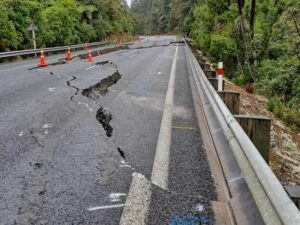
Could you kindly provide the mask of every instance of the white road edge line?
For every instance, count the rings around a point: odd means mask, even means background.
[[[153,166],[151,179],[154,184],[164,189],[168,189],[169,160],[170,154],[171,139],[172,127],[172,120],[173,102],[174,90],[175,86],[176,64],[178,52],[178,47],[177,45],[173,61],[169,80],[168,89],[166,95],[163,114],[160,129]]]
[[[128,196],[126,200],[125,206],[123,210],[122,216],[120,221],[120,225],[145,225],[146,223],[146,218],[151,198],[151,184],[143,175],[138,173],[134,173],[131,185]]]
[[[159,135],[157,144],[152,173],[151,181],[148,181],[142,174],[134,173],[131,185],[122,215],[120,221],[120,225],[145,225],[149,206],[151,199],[151,183],[152,182],[162,188],[166,189],[168,185],[168,176],[170,148],[171,143],[172,121],[173,97],[174,93],[175,81],[176,67],[178,51],[178,47],[177,45],[173,60],[172,65],[165,102]]]

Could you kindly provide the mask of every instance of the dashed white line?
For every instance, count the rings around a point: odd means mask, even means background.
[[[93,211],[107,209],[118,208],[123,207],[126,205],[124,204],[117,204],[115,205],[111,205],[105,206],[93,207],[86,210],[90,211]]]
[[[95,66],[92,66],[85,69],[88,70],[92,69],[96,67],[98,67],[98,65],[93,65]]]
[[[134,167],[133,167],[124,160],[121,160],[119,167],[122,168],[126,168],[124,167],[131,168],[133,170],[135,170]]]
[[[49,88],[47,89],[51,92],[54,92],[55,88]]]
[[[109,196],[111,202],[121,202],[122,201],[121,198],[122,196],[126,196],[128,194],[122,193],[111,193]]]
[[[90,112],[93,112],[93,109],[86,103],[78,102],[79,105],[85,105],[86,107],[87,108],[88,108]]]
[[[51,124],[43,124],[42,127],[44,129],[48,128],[52,128],[54,126]]]

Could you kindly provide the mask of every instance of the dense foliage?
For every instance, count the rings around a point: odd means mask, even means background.
[[[195,40],[194,44],[208,54],[214,62],[223,61],[225,66],[225,76],[243,85],[249,83],[253,84],[255,92],[262,94],[272,99],[271,105],[277,104],[277,106],[268,108],[278,111],[284,111],[276,114],[283,119],[300,127],[300,0],[179,0],[134,0],[133,11],[137,13],[138,21],[142,21],[138,25],[140,32],[149,33],[177,31],[183,32]],[[289,113],[284,110],[288,107],[293,110]]]
[[[124,0],[0,0],[0,51],[32,48],[32,35],[27,29],[30,24],[35,24],[39,30],[37,33],[37,43],[38,47],[66,45],[80,43],[84,42],[99,41],[112,34],[119,34],[125,32],[134,32],[134,22],[126,4]]]
[[[161,33],[179,31],[187,31],[191,27],[187,24],[191,23],[192,19],[193,6],[195,6],[195,4],[203,2],[203,0],[132,0],[132,10],[135,14],[137,19],[137,32],[145,34]]]

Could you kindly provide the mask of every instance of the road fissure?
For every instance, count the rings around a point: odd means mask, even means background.
[[[70,98],[70,100],[74,102],[74,96],[78,95],[79,91],[79,88],[77,86],[71,85],[71,81],[73,81],[77,79],[77,77],[76,76],[72,76],[72,79],[71,79],[67,81],[66,80],[67,86],[74,88],[76,91]]]
[[[88,88],[82,90],[82,95],[88,98],[93,99],[99,98],[108,92],[108,88],[112,86],[118,82],[121,78],[121,75],[118,70],[110,76],[107,77],[103,79],[98,83]]]

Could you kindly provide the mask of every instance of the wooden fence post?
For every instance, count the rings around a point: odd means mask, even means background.
[[[208,78],[208,79],[216,91],[218,90],[218,79],[216,78]],[[225,87],[225,80],[223,80],[223,91]]]
[[[245,132],[249,137],[260,153],[267,163],[269,163],[270,140],[270,138],[271,120],[269,118],[257,116],[243,115],[235,115],[235,118],[239,123]]]
[[[232,114],[237,115],[239,114],[240,104],[240,93],[238,92],[227,90],[229,91],[225,90],[227,91],[222,91],[218,92],[218,93],[222,99],[225,104]]]
[[[216,78],[216,71],[211,69],[209,70],[204,70],[204,72],[207,78]]]

